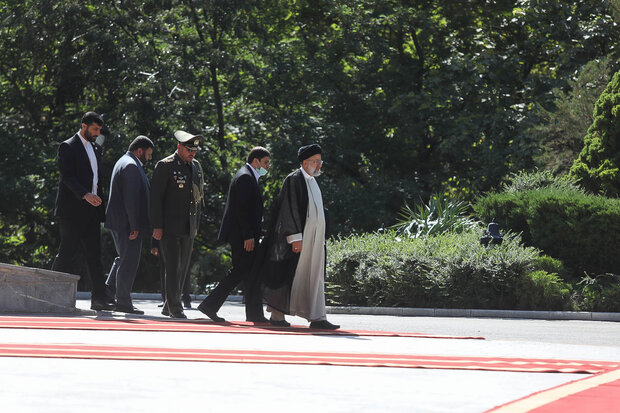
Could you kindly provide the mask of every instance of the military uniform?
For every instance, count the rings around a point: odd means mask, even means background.
[[[151,182],[150,210],[153,228],[163,228],[163,236],[160,242],[160,249],[165,267],[165,300],[163,313],[173,316],[183,314],[181,300],[181,293],[189,267],[193,244],[199,225],[204,192],[204,180],[202,167],[198,161],[194,159],[189,163],[184,162],[177,152],[157,162]]]

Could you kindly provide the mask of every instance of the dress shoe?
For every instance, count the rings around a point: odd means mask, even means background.
[[[184,308],[189,309],[193,308],[192,307],[191,302],[191,297],[187,296],[189,297],[186,297],[182,298],[182,301]]]
[[[160,308],[164,306],[164,302],[163,302],[159,304],[158,305],[159,309]]]
[[[181,319],[187,319],[187,316],[181,311],[179,312],[170,312],[169,316],[170,318]]]
[[[246,321],[248,322],[261,323],[269,323],[269,320],[263,316],[260,316],[256,317],[246,317]]]
[[[312,321],[310,324],[310,328],[315,329],[331,330],[335,330],[340,328],[340,326],[338,325],[333,324],[326,320],[323,320],[319,321]]]
[[[274,326],[283,327],[290,327],[290,323],[285,320],[269,320],[270,324]]]
[[[93,310],[100,311],[113,311],[115,307],[114,303],[109,303],[103,300],[96,299],[92,299],[91,302],[91,307],[89,307]]]
[[[169,309],[168,311],[167,307],[163,307],[162,312],[161,310],[161,314],[165,316],[169,316],[170,314]]]
[[[117,304],[114,311],[140,315],[144,314],[144,311],[140,310],[134,306],[120,305]]]
[[[226,320],[223,318],[218,316],[216,312],[211,309],[203,303],[202,303],[196,308],[212,320],[216,322],[223,322]]]

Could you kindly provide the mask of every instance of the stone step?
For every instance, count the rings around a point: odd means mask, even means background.
[[[48,270],[0,263],[0,312],[44,313],[51,312],[76,312],[76,296],[77,284],[80,276]]]

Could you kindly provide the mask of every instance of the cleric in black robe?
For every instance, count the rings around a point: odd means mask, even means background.
[[[340,326],[329,323],[326,318],[324,289],[325,261],[326,215],[323,207],[322,196],[315,178],[319,176],[322,164],[322,151],[319,145],[315,144],[301,147],[298,152],[301,168],[288,175],[284,181],[273,212],[274,221],[271,226],[261,251],[262,257],[256,262],[265,286],[265,299],[268,305],[267,310],[271,312],[271,324],[282,326],[290,325],[284,318],[284,314],[296,315],[308,319],[311,328],[328,329],[336,329]]]

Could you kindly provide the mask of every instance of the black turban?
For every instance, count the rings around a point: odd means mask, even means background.
[[[317,154],[322,154],[322,150],[320,145],[316,144],[310,144],[312,145],[308,145],[300,147],[298,151],[298,160],[301,162]]]

